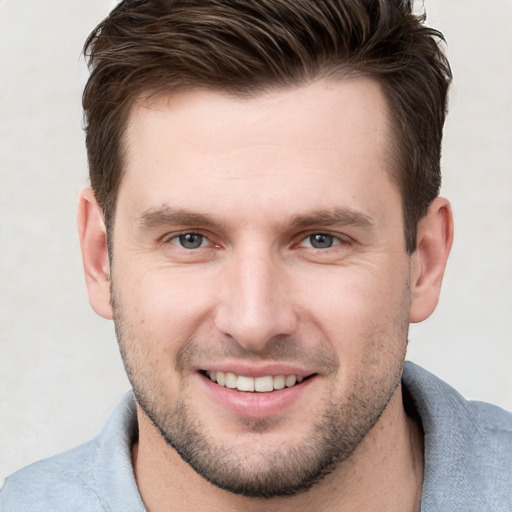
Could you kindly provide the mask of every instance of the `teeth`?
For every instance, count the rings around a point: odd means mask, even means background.
[[[237,386],[238,379],[236,375],[229,372],[225,374],[225,386],[234,390]]]
[[[214,378],[210,377],[212,381],[216,381],[219,385],[224,386],[226,385],[226,376],[224,372],[223,372],[217,371],[219,372],[211,372],[215,374]]]
[[[241,391],[253,392],[255,388],[255,379],[250,377],[240,376],[238,376],[237,380],[237,384],[236,388]]]
[[[268,376],[264,377],[259,377],[254,379],[255,383],[255,390],[258,392],[268,392],[273,391],[274,387],[273,381],[273,377],[271,376]]]
[[[247,392],[270,392],[274,390],[280,390],[286,387],[291,387],[298,383],[300,383],[305,379],[301,376],[291,375],[286,376],[282,375],[278,376],[267,376],[254,378],[245,376],[238,376],[234,373],[218,371],[207,371],[206,373],[212,381],[229,388]]]
[[[285,383],[286,387],[291,387],[295,385],[297,381],[297,379],[295,375],[290,375],[285,378]]]
[[[285,376],[281,376],[283,375],[274,377],[274,389],[279,390],[284,388],[285,386]]]

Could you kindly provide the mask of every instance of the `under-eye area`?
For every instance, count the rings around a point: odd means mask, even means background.
[[[199,372],[207,378],[221,386],[240,391],[247,392],[251,392],[266,393],[292,387],[298,385],[317,374],[312,374],[307,376],[291,375],[285,375],[253,377],[238,375],[230,372],[202,370]]]

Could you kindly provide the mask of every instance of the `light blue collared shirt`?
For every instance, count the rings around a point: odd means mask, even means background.
[[[403,376],[405,395],[409,396],[423,425],[425,453],[425,473],[421,512],[512,512],[512,414],[490,404],[466,401],[452,388],[423,369],[411,363],[406,363]],[[0,494],[0,512],[145,512],[135,479],[131,462],[131,447],[137,436],[136,408],[132,393],[127,393],[115,408],[99,435],[87,443],[67,452],[35,463],[20,470],[8,478]]]

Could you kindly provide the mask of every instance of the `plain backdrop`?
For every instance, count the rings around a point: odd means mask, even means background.
[[[0,479],[25,464],[88,440],[98,431],[110,410],[129,386],[122,370],[112,324],[96,316],[88,306],[75,225],[75,210],[78,193],[87,183],[87,169],[82,128],[81,93],[88,73],[80,55],[85,36],[114,6],[111,0],[0,0]],[[512,410],[512,0],[425,0],[429,23],[445,33],[455,78],[450,98],[450,112],[445,132],[443,164],[443,194],[451,199],[456,221],[456,238],[438,310],[428,321],[411,327],[409,357],[453,385],[467,398],[490,401]]]

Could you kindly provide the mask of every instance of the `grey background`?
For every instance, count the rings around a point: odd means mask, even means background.
[[[88,306],[75,225],[75,209],[79,190],[87,184],[86,160],[81,125],[81,93],[87,74],[79,51],[88,32],[114,5],[108,0],[0,0],[0,479],[25,464],[81,443],[94,435],[121,394],[129,388],[119,358],[112,324],[96,316]],[[445,135],[443,194],[451,199],[455,214],[456,238],[440,304],[432,319],[411,328],[409,358],[433,371],[471,399],[487,400],[512,410],[512,173],[512,0],[426,0],[429,23],[445,33],[455,77]]]

